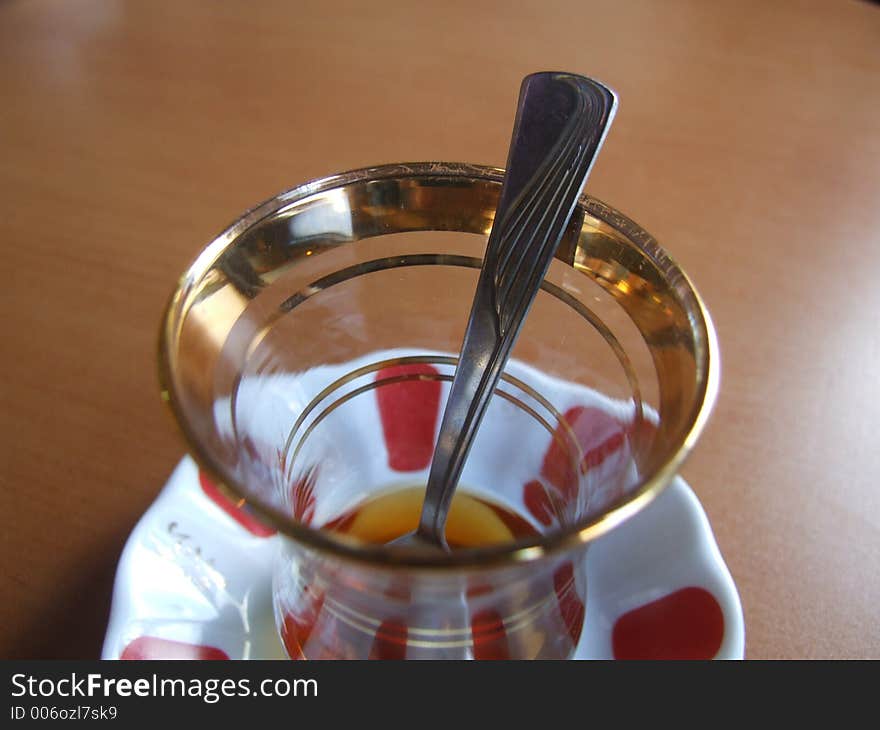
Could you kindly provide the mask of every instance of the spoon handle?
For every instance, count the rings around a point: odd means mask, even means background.
[[[565,231],[584,184],[615,113],[617,102],[614,92],[594,80],[568,73],[542,72],[525,77],[521,88],[505,178],[489,239],[459,359],[441,425],[430,471],[417,536],[445,547],[445,526],[448,509],[475,434],[524,320]]]

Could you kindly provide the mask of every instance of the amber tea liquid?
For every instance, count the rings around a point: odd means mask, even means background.
[[[418,525],[426,488],[419,486],[411,486],[388,491],[375,496],[324,527],[333,531],[349,535],[369,543],[384,544],[415,530]],[[446,535],[449,546],[454,549],[486,546],[508,542],[536,535],[537,531],[530,523],[507,508],[460,490],[454,494],[446,525]]]
[[[395,659],[429,657],[496,659],[515,657],[557,658],[571,652],[579,639],[584,616],[584,605],[575,588],[573,563],[566,561],[548,570],[521,575],[515,584],[495,583],[480,572],[465,576],[458,593],[420,595],[411,574],[373,579],[353,566],[319,576],[305,569],[298,573],[297,601],[285,608],[281,635],[291,659],[356,658]],[[446,538],[452,550],[501,544],[537,535],[539,530],[509,508],[462,490],[455,492],[448,516]],[[425,486],[408,486],[379,493],[323,527],[374,544],[385,544],[415,529],[420,518]]]

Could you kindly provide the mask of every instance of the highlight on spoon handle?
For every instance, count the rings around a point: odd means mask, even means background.
[[[597,81],[570,73],[544,72],[527,76],[522,83],[505,177],[455,375],[450,390],[429,475],[425,499],[417,534],[437,544],[445,545],[445,525],[447,512],[476,432],[526,316],[565,231],[584,184],[616,111],[617,99],[613,91]]]

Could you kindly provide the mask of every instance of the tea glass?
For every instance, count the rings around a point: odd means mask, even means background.
[[[343,530],[359,506],[394,488],[424,484],[501,186],[503,170],[464,163],[408,163],[352,171],[305,183],[250,210],[206,247],[180,280],[165,313],[159,342],[162,389],[197,461],[229,497],[280,532],[272,594],[278,631],[290,658],[570,658],[587,619],[585,558],[590,543],[641,509],[667,485],[693,447],[711,410],[718,384],[718,348],[709,315],[689,279],[649,234],[616,210],[589,196],[582,197],[513,352],[462,474],[460,489],[519,516],[527,528],[493,544],[464,547],[450,553],[408,552],[360,540]]]

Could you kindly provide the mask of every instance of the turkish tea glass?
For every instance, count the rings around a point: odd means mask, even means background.
[[[412,163],[362,169],[315,180],[274,197],[248,212],[207,246],[180,280],[166,311],[160,339],[161,386],[194,457],[227,495],[279,532],[273,591],[277,629],[290,658],[566,658],[573,655],[583,630],[587,589],[585,563],[589,543],[644,507],[667,485],[698,438],[715,398],[718,381],[717,345],[709,315],[687,277],[649,234],[619,212],[591,197],[582,197],[491,401],[458,488],[484,505],[472,518],[488,538],[444,554],[407,552],[357,537],[352,527],[377,496],[424,485],[503,178],[503,170],[463,163]],[[400,515],[373,510],[370,519],[391,525]]]

